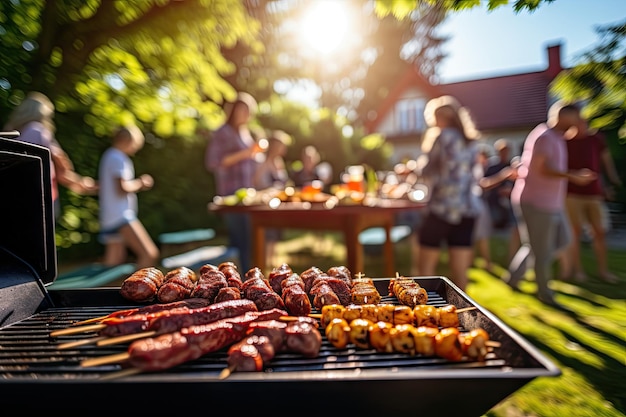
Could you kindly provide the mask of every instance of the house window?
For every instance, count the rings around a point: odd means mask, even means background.
[[[424,115],[425,99],[421,98],[412,98],[398,101],[396,104],[396,125],[399,133],[420,132],[424,130],[425,126]]]

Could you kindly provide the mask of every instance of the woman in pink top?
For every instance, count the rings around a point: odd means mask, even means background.
[[[587,183],[595,178],[595,174],[589,170],[568,171],[566,139],[573,137],[570,130],[577,126],[580,116],[578,108],[558,102],[551,107],[547,124],[541,124],[531,131],[525,142],[518,171],[518,176],[511,194],[511,201],[515,211],[522,245],[512,260],[509,270],[510,276],[508,283],[515,289],[525,274],[527,257],[532,254],[534,260],[535,280],[537,284],[537,296],[543,302],[550,305],[558,306],[548,285],[549,281],[551,265],[559,251],[565,249],[571,239],[571,233],[565,211],[565,201],[568,180],[580,184]]]

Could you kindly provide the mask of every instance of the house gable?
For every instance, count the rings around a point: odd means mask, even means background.
[[[548,109],[555,99],[549,96],[550,85],[554,79],[562,70],[560,55],[561,44],[547,46],[548,66],[544,71],[529,72],[446,84],[430,85],[412,66],[379,107],[376,118],[367,122],[365,127],[369,133],[377,132],[385,135],[388,141],[403,147],[411,146],[415,147],[419,145],[423,130],[408,131],[402,128],[403,117],[401,113],[406,102],[414,99],[416,107],[420,99],[424,103],[431,98],[443,95],[454,95],[469,111],[486,141],[491,142],[499,137],[510,137],[517,141],[538,124],[546,120]],[[401,149],[401,153],[408,153],[406,149]]]

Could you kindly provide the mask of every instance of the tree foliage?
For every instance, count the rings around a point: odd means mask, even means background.
[[[293,158],[306,143],[315,143],[336,170],[361,158],[373,166],[386,163],[387,147],[375,138],[364,138],[357,125],[350,132],[344,128],[356,118],[352,112],[365,96],[372,106],[383,91],[370,91],[376,76],[391,80],[398,75],[386,70],[403,60],[397,56],[403,45],[416,35],[416,16],[435,5],[438,12],[434,24],[448,12],[479,6],[480,1],[382,0],[345,0],[360,17],[353,43],[354,55],[339,54],[322,61],[314,53],[305,54],[282,23],[301,14],[309,1],[243,0],[13,0],[0,2],[0,123],[4,123],[11,109],[30,91],[37,90],[49,95],[56,105],[57,137],[80,173],[96,177],[100,155],[109,145],[109,133],[119,124],[134,122],[146,133],[146,147],[134,157],[137,173],[149,172],[156,178],[153,191],[140,194],[140,216],[153,236],[174,229],[209,225],[217,220],[206,215],[206,203],[213,194],[212,178],[203,168],[203,153],[211,131],[224,120],[223,103],[235,97],[237,89],[249,91],[269,110],[259,115],[259,122],[267,128],[280,127],[299,140],[290,152]],[[98,203],[95,197],[80,196],[62,188],[63,214],[57,229],[57,244],[65,250],[79,243],[96,245]],[[276,80],[297,80],[309,78],[323,86],[322,109],[314,111],[289,104],[276,95]],[[418,65],[438,62],[421,43],[407,56]],[[534,9],[546,0],[514,1],[515,9]],[[377,50],[375,61],[362,53],[371,41]],[[509,2],[489,0],[490,9]],[[425,73],[436,74],[436,67],[423,67]]]

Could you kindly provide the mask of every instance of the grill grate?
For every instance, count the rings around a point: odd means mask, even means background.
[[[80,363],[86,359],[126,352],[128,344],[106,346],[84,345],[69,349],[57,349],[57,345],[97,337],[97,333],[90,332],[50,338],[50,332],[67,328],[77,322],[96,317],[103,316],[124,308],[132,308],[132,305],[111,307],[69,308],[51,308],[0,331],[0,374],[3,379],[20,378],[30,379],[34,377],[39,379],[52,378],[81,378],[94,379],[111,372],[120,371],[124,365],[119,364],[105,365],[88,368],[81,367]],[[506,362],[498,358],[495,353],[489,355],[486,362],[474,362],[452,363],[440,358],[396,353],[384,353],[357,348],[351,345],[344,349],[339,349],[328,343],[321,328],[323,341],[318,358],[302,358],[298,353],[278,353],[266,367],[265,373],[314,371],[323,370],[348,370],[368,368],[463,367],[500,367]],[[226,366],[226,351],[222,350],[163,372],[173,374],[187,373],[198,370],[204,373],[213,373],[217,376]],[[429,304],[439,307],[448,304],[439,293],[428,291]],[[398,304],[397,299],[392,296],[383,296],[381,303]],[[467,330],[461,327],[461,331]]]

